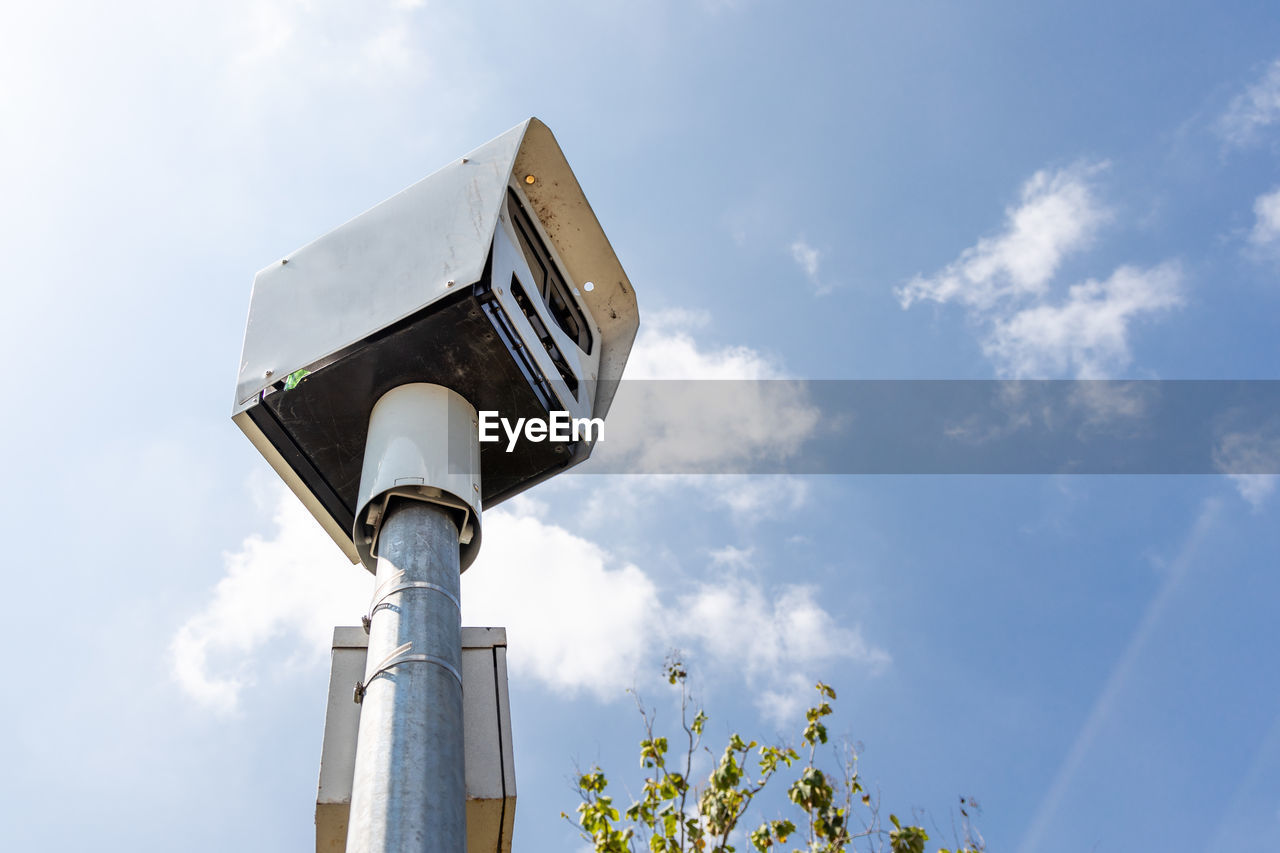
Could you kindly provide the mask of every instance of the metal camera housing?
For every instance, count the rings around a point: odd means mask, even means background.
[[[232,418],[346,554],[370,568],[368,506],[360,488],[370,414],[386,392],[414,382],[448,388],[478,411],[494,410],[506,418],[546,418],[555,410],[577,418],[602,418],[607,412],[639,325],[634,290],[550,129],[532,118],[259,272],[254,281]],[[509,453],[505,442],[481,445],[480,468],[462,494],[442,493],[441,504],[459,506],[464,568],[479,548],[479,512],[589,458],[591,439],[569,443],[521,442]]]

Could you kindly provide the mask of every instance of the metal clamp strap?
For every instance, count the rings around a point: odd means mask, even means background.
[[[389,595],[409,589],[428,589],[440,593],[450,600],[460,612],[460,603],[457,597],[452,592],[445,588],[435,584],[423,581],[409,581],[400,583],[396,582],[404,576],[404,572],[400,571],[394,575],[381,587],[375,590],[374,597],[367,614],[361,617],[361,621],[366,633],[370,632],[372,615]]]
[[[353,699],[355,703],[361,704],[366,693],[368,684],[379,675],[390,668],[403,663],[414,662],[422,662],[434,664],[447,671],[462,687],[462,679],[457,669],[448,661],[432,655],[422,654],[406,654],[412,647],[412,643],[408,642],[399,647],[380,663],[364,681],[357,681],[354,690]]]

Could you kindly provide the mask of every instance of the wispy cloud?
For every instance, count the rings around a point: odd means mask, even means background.
[[[873,675],[889,664],[889,654],[864,640],[858,627],[841,625],[818,601],[814,588],[797,584],[765,585],[753,578],[751,549],[728,546],[710,554],[714,583],[678,576],[663,587],[640,566],[618,559],[608,548],[550,521],[547,505],[521,497],[484,515],[485,544],[475,564],[462,576],[463,623],[507,627],[512,677],[536,681],[557,692],[611,701],[654,671],[665,649],[676,645],[723,671],[738,673],[757,694],[760,711],[773,719],[788,715],[805,699],[803,687],[822,674],[816,667],[838,661],[860,665]],[[265,675],[300,665],[321,668],[334,625],[355,623],[373,589],[366,571],[347,564],[325,534],[290,493],[277,486],[272,535],[248,537],[239,550],[226,556],[226,573],[204,606],[176,632],[170,647],[174,678],[188,695],[217,714],[236,712],[243,692]]]
[[[735,470],[744,460],[779,459],[795,452],[818,428],[820,416],[801,384],[784,382],[638,382],[630,380],[751,380],[782,379],[782,366],[758,351],[744,346],[706,347],[696,340],[692,330],[708,322],[707,316],[682,312],[662,312],[649,321],[637,340],[626,373],[609,414],[609,438],[596,452],[617,470],[663,472]]]
[[[750,565],[754,554],[754,548],[740,548],[729,545],[710,552],[711,561],[713,566],[717,566],[740,569]]]
[[[835,661],[854,662],[875,673],[889,664],[889,654],[865,641],[857,628],[843,626],[818,603],[814,589],[804,585],[765,586],[749,575],[751,551],[730,546],[712,554],[715,581],[674,580],[665,588],[634,564],[621,564],[604,548],[540,517],[536,502],[524,501],[486,515],[486,550],[464,577],[464,611],[468,620],[507,625],[513,673],[536,678],[554,689],[570,694],[587,693],[603,701],[615,699],[657,666],[657,660],[669,646],[678,646],[721,671],[737,672],[758,692],[760,709],[771,718],[805,699],[803,688],[821,674],[815,667]],[[536,569],[529,565],[529,554],[538,554]]]
[[[1276,491],[1277,483],[1280,479],[1277,475],[1263,474],[1242,474],[1229,476],[1241,497],[1256,511],[1260,511],[1267,500]]]
[[[1019,204],[1006,210],[1004,229],[996,235],[984,237],[937,273],[930,276],[918,276],[896,291],[904,309],[919,301],[957,302],[973,309],[988,310],[1003,300],[1043,294],[1066,255],[1089,246],[1100,226],[1112,216],[1099,200],[1093,183],[1096,175],[1107,167],[1107,163],[1082,163],[1061,170],[1036,172],[1021,188]]]
[[[1272,423],[1250,431],[1226,430],[1218,439],[1214,449],[1213,458],[1220,471],[1227,472],[1247,470],[1262,471],[1273,471],[1280,467],[1280,424]],[[1258,512],[1270,496],[1275,492],[1280,476],[1264,473],[1234,473],[1229,476],[1242,498],[1252,506]]]
[[[1182,304],[1181,273],[1178,263],[1169,262],[1149,269],[1121,266],[1105,281],[1090,280],[1070,287],[1066,299],[1055,304],[1037,304],[997,319],[982,344],[984,353],[993,361],[1002,376],[1052,376],[1070,374],[1083,379],[1102,379],[1128,366],[1131,361],[1128,339],[1131,324],[1138,318],[1150,316]]]
[[[1218,130],[1228,144],[1239,147],[1254,143],[1259,138],[1261,131],[1280,121],[1280,58],[1270,64],[1260,78],[1233,99],[1218,122]]]
[[[1066,257],[1088,248],[1113,214],[1099,201],[1095,182],[1106,163],[1093,163],[1037,173],[1022,186],[1019,204],[1007,210],[1002,232],[982,238],[934,275],[916,277],[896,291],[904,309],[920,301],[960,304],[978,327],[982,349],[1001,377],[1045,377],[1072,375],[1078,378],[1103,378],[1126,368],[1131,362],[1129,335],[1134,322],[1182,305],[1182,274],[1178,263],[1167,262],[1148,268],[1122,265],[1103,281],[1091,279],[1070,286],[1063,298],[1055,298],[1053,283]]]
[[[1265,249],[1277,247],[1280,242],[1280,186],[1260,196],[1254,202],[1255,223],[1249,235],[1249,241],[1256,247]]]
[[[795,716],[807,699],[806,690],[821,673],[821,668],[839,661],[851,661],[876,674],[890,664],[889,654],[867,642],[857,628],[841,624],[817,602],[817,588],[805,585],[782,585],[771,590],[747,578],[738,567],[711,582],[699,583],[693,592],[680,596],[671,617],[673,634],[684,645],[693,648],[722,671],[739,671],[755,691],[760,712],[779,725]]]
[[[365,88],[374,85],[401,84],[422,76],[429,68],[428,56],[413,32],[414,11],[424,4],[410,0],[366,4],[357,11],[327,0],[304,2],[297,0],[257,0],[236,18],[240,27],[231,69],[237,90],[248,96],[279,95],[280,90],[264,92],[253,85],[283,86],[290,94],[315,94],[320,87]]]
[[[241,693],[274,665],[269,661],[293,660],[318,665],[325,658],[334,625],[354,623],[365,607],[372,590],[372,577],[364,570],[350,565],[307,511],[282,485],[270,490],[272,534],[248,536],[238,550],[225,556],[225,572],[206,604],[180,627],[169,645],[174,677],[186,693],[214,711],[228,715],[238,710]],[[263,650],[276,640],[284,644],[268,659]]]
[[[803,237],[798,237],[789,247],[792,258],[805,275],[813,289],[814,294],[818,296],[826,295],[832,292],[834,288],[831,284],[824,282],[820,275],[821,252],[806,242]]]

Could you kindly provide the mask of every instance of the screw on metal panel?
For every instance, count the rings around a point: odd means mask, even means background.
[[[269,369],[266,369],[263,374],[264,378],[267,378],[273,375],[273,370]]]
[[[353,701],[357,704],[362,704],[363,697],[365,694],[365,688],[362,682],[357,681],[353,693]]]
[[[282,259],[281,262],[282,266],[283,265],[288,263],[288,259]]]
[[[451,287],[455,285],[455,281],[453,280],[449,280],[445,283],[447,287]]]
[[[479,487],[477,484],[473,484],[473,490],[478,493],[479,491]]]

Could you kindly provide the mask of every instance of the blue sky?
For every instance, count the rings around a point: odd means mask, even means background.
[[[671,2],[542,4],[256,0],[187,4],[0,4],[0,220],[6,464],[4,586],[11,665],[1,709],[0,847],[58,850],[309,850],[331,626],[359,619],[370,587],[290,498],[228,417],[253,272],[533,114],[553,128],[639,294],[643,328],[628,376],[691,378],[1276,378],[1280,329],[1280,20],[1266,3],[865,3]],[[563,477],[487,514],[484,551],[464,577],[465,622],[508,626],[518,788],[517,851],[576,849],[559,811],[573,807],[572,769],[598,761],[622,777],[632,772],[639,729],[629,686],[671,716],[657,670],[667,647],[685,648],[717,738],[732,729],[771,734],[818,677],[841,691],[835,728],[864,744],[862,772],[881,786],[886,810],[926,809],[944,829],[961,793],[984,804],[980,825],[993,851],[1222,850],[1264,846],[1280,831],[1280,666],[1277,659],[1280,534],[1273,480],[1218,477]]]

